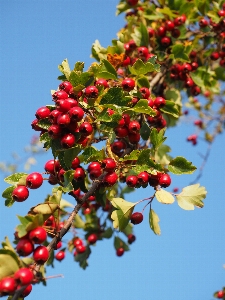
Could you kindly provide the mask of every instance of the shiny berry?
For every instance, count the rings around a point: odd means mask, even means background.
[[[57,173],[60,169],[61,168],[60,163],[56,160],[52,159],[52,160],[47,161],[44,167],[45,171],[51,174],[53,174]]]
[[[76,245],[76,250],[78,254],[81,254],[85,252],[86,250],[86,246],[82,245],[78,245],[77,247]]]
[[[29,232],[29,239],[34,242],[33,243],[37,244],[41,244],[42,243],[46,240],[47,236],[47,234],[44,228],[39,226],[40,227],[37,227]]]
[[[26,256],[30,255],[33,251],[34,250],[34,246],[32,242],[33,241],[31,241],[27,238],[21,238],[18,243],[16,247],[16,249],[17,253],[21,256]]]
[[[220,56],[218,52],[212,52],[210,56],[211,59],[215,61],[215,60],[219,59]]]
[[[138,212],[136,212],[132,214],[130,218],[132,224],[136,225],[137,224],[141,223],[143,220],[143,214]]]
[[[98,89],[94,86],[88,86],[85,90],[85,96],[88,98],[97,98],[98,94]]]
[[[144,87],[143,87],[139,89],[139,91],[142,95],[143,99],[148,99],[150,95],[150,90],[148,88]]]
[[[162,97],[156,97],[154,101],[154,106],[156,106],[156,108],[161,108],[165,106],[166,102],[166,100]]]
[[[109,186],[112,186],[117,182],[118,178],[117,174],[114,172],[109,172],[111,173],[107,173],[104,178],[104,182]]]
[[[69,118],[68,114],[60,114],[57,119],[57,124],[61,127],[67,127],[70,123],[70,116]]]
[[[72,134],[65,134],[62,138],[60,142],[61,142],[62,147],[68,149],[66,148],[70,148],[74,146],[75,142],[75,136]]]
[[[60,126],[56,124],[52,124],[54,125],[51,125],[48,129],[49,136],[53,138],[57,138],[61,136],[62,130]]]
[[[84,113],[83,109],[77,106],[78,107],[74,107],[70,109],[68,113],[71,119],[72,120],[78,122],[82,120],[84,115]]]
[[[31,293],[32,289],[32,285],[30,283],[23,291],[21,295],[21,296],[25,298],[26,297]],[[18,290],[23,286],[18,285],[20,286],[17,286],[17,290]]]
[[[126,180],[126,184],[130,187],[135,187],[138,182],[138,180],[137,176],[133,175],[128,175],[130,176],[127,176]]]
[[[35,115],[38,120],[41,119],[48,118],[51,112],[50,109],[45,106],[40,108],[36,111]]]
[[[159,180],[159,185],[160,185],[165,188],[169,186],[170,186],[171,182],[171,180],[170,175],[166,174],[162,174]]]
[[[62,82],[59,86],[59,89],[62,90],[63,90],[67,93],[69,94],[69,93],[73,87],[71,83],[67,81]]]
[[[131,121],[129,124],[128,129],[130,133],[136,133],[140,130],[140,126],[139,122],[135,121]]]
[[[95,83],[96,87],[97,85],[102,86],[104,87],[104,89],[109,87],[108,82],[104,79],[98,79]]]
[[[207,26],[208,26],[208,21],[206,19],[202,18],[201,20],[200,18],[199,25],[202,29],[203,28]]]
[[[33,255],[33,257],[36,263],[40,264],[44,264],[48,259],[49,255],[49,253],[48,249],[44,246],[39,246],[34,250]]]
[[[83,168],[76,168],[74,174],[74,179],[79,182],[79,181],[83,181],[85,177],[85,172]]]
[[[15,280],[11,277],[6,277],[2,279],[0,283],[0,296],[1,294],[4,295],[10,295],[14,293],[16,289],[17,286]]]
[[[126,91],[128,92],[134,89],[135,85],[135,81],[131,78],[125,78],[122,82],[122,86],[125,92]]]
[[[67,99],[68,98],[68,94],[64,91],[62,90],[58,90],[60,91],[56,91],[52,96],[53,100],[56,101],[62,99]]]
[[[41,174],[37,172],[36,172],[29,174],[26,179],[26,186],[31,189],[35,189],[39,188],[42,184],[43,182],[43,178]]]
[[[65,252],[61,250],[55,254],[55,259],[59,261],[62,261],[65,257]]]
[[[33,279],[33,273],[30,269],[26,268],[22,268],[20,269],[14,274],[14,278],[18,284],[23,285],[27,285],[31,283]]]
[[[73,160],[71,166],[73,170],[74,168],[74,170],[79,167],[80,163],[80,159],[77,157],[76,156]]]
[[[171,43],[171,38],[167,36],[166,36],[162,38],[161,41],[161,45],[164,47],[169,47]]]
[[[94,233],[90,235],[89,235],[87,239],[90,244],[95,244],[98,238],[96,234]]]
[[[138,181],[139,184],[144,185],[148,184],[149,179],[149,175],[148,173],[144,171],[144,172],[139,173],[137,177]]]
[[[110,172],[114,171],[117,165],[114,159],[110,158],[107,158],[103,160],[101,164],[102,168],[104,168],[105,171]]]
[[[88,136],[93,132],[93,128],[91,124],[88,122],[84,122],[80,125],[79,130],[79,132],[84,136]]]
[[[136,239],[135,235],[131,234],[130,234],[126,237],[128,237],[128,243],[131,244],[136,240]]]
[[[17,187],[13,190],[12,195],[14,201],[21,202],[25,201],[28,197],[29,195],[29,191],[26,186],[19,186]]]
[[[124,249],[121,247],[116,250],[116,255],[119,257],[123,255],[124,253]]]
[[[114,128],[114,131],[117,137],[122,138],[127,136],[129,132],[127,127],[122,126],[118,126]]]
[[[222,290],[220,291],[218,291],[217,294],[217,298],[219,299],[223,299],[223,298],[225,295],[224,291]]]

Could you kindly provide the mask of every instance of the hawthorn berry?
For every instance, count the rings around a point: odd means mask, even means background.
[[[41,174],[37,172],[32,172],[34,173],[29,174],[26,179],[26,186],[31,189],[35,189],[39,188],[42,184],[43,182],[43,178]]]
[[[224,291],[222,290],[220,291],[218,291],[217,294],[217,298],[219,299],[223,299],[223,298],[225,295]]]
[[[211,59],[215,61],[215,60],[219,59],[220,56],[218,52],[212,52],[210,56]]]
[[[36,119],[32,121],[31,126],[33,130],[37,131],[41,131],[44,129],[38,126],[38,120]]]
[[[135,224],[140,224],[143,220],[143,214],[138,212],[136,212],[132,214],[130,218],[132,224],[137,225]]]
[[[161,108],[165,106],[166,102],[166,100],[162,97],[156,97],[154,101],[154,106],[157,108]]]
[[[67,127],[70,123],[70,116],[69,118],[68,114],[60,114],[57,119],[57,124],[62,127]]]
[[[76,139],[75,141],[75,136],[73,134],[69,133],[70,134],[66,134],[62,137],[60,142],[61,142],[62,147],[68,149],[66,148],[70,148],[74,146]]]
[[[50,114],[48,120],[49,118],[49,120],[52,124],[56,124],[57,122],[58,116],[62,113],[57,109],[53,110],[52,110]]]
[[[139,57],[141,58],[145,58],[146,59],[149,52],[148,53],[148,48],[143,46],[142,46],[137,49]]]
[[[53,159],[48,161],[47,161],[44,167],[45,171],[51,174],[53,174],[57,173],[60,169],[61,167],[59,161]]]
[[[110,158],[107,158],[103,160],[101,164],[101,167],[104,168],[105,171],[110,172],[114,171],[117,165],[114,159]]]
[[[148,173],[144,171],[144,172],[139,173],[137,177],[138,181],[139,184],[144,185],[148,184],[149,179],[149,175]]]
[[[41,244],[45,241],[47,237],[47,233],[45,229],[44,228],[39,226],[40,227],[37,227],[29,232],[29,239],[35,244]]]
[[[122,85],[123,90],[129,92],[134,89],[135,85],[135,81],[131,78],[125,78],[124,80],[123,78]]]
[[[104,178],[104,182],[109,186],[112,186],[117,182],[118,178],[117,174],[114,172],[109,172],[111,173],[107,173]]]
[[[87,239],[90,244],[95,244],[98,238],[96,234],[94,233],[92,234],[90,234]]]
[[[78,254],[81,254],[85,252],[86,250],[86,246],[82,244],[83,245],[80,245],[76,246],[76,250]]]
[[[48,259],[49,255],[49,253],[48,249],[44,246],[39,246],[34,250],[33,255],[33,257],[36,263],[40,264],[44,264]]]
[[[0,283],[0,295],[10,295],[14,293],[16,289],[17,286],[15,280],[11,277],[6,277],[2,279]]]
[[[23,291],[21,295],[22,297],[26,297],[31,293],[32,289],[32,285],[30,283]],[[17,286],[17,290],[18,290],[23,286],[18,285],[20,286]]]
[[[166,188],[167,187],[171,184],[171,179],[169,174],[162,174],[159,180],[159,185],[161,185],[161,186]]]
[[[71,120],[78,122],[82,120],[84,115],[84,113],[83,109],[78,106],[76,107],[72,107],[68,112],[69,117],[70,115]]]
[[[138,133],[130,132],[128,135],[129,142],[133,144],[138,143],[140,139],[140,134]]]
[[[138,177],[134,175],[131,175],[127,176],[126,180],[126,184],[130,187],[135,187],[137,185],[138,181]]]
[[[62,130],[60,126],[56,124],[51,125],[48,129],[48,132],[49,136],[53,138],[57,138],[61,136]]]
[[[172,23],[174,22],[169,20],[167,21],[166,22],[166,29],[169,31],[173,31],[173,30],[175,27],[174,23]]]
[[[77,157],[76,156],[73,160],[71,166],[73,170],[74,168],[74,170],[79,167],[80,163],[80,159]]]
[[[21,238],[18,243],[16,247],[16,250],[19,255],[25,257],[23,256],[27,256],[29,255],[33,252],[34,248],[34,246],[31,240],[27,238]]]
[[[83,245],[83,241],[79,238],[75,238],[73,243],[75,247],[77,247],[81,245]]]
[[[199,26],[202,28],[203,28],[207,26],[208,26],[208,21],[206,19],[202,18],[201,18],[199,22]]]
[[[59,86],[59,89],[62,90],[63,90],[67,93],[69,94],[69,93],[73,87],[71,83],[67,81],[62,82]]]
[[[97,85],[102,86],[104,87],[104,89],[109,87],[108,83],[105,79],[101,78],[99,79],[95,82],[96,87]]]
[[[180,36],[180,30],[178,28],[174,28],[171,32],[172,37],[177,38]]]
[[[62,241],[59,241],[56,246],[56,249],[58,249],[62,247]]]
[[[90,173],[92,171],[97,170],[95,169],[101,170],[101,164],[98,162],[91,162],[88,167],[88,172]]]
[[[55,258],[56,260],[61,261],[65,258],[65,251],[60,250],[60,251],[55,254]]]
[[[167,36],[166,36],[161,39],[161,43],[163,47],[169,47],[171,43],[171,38]]]
[[[17,202],[22,202],[26,200],[29,196],[29,191],[26,186],[19,186],[15,188],[12,193],[13,200]]]
[[[98,94],[98,88],[97,90],[96,86],[88,86],[85,90],[85,96],[88,98],[97,98]]]
[[[116,250],[116,255],[119,257],[123,255],[124,253],[124,249],[121,247]]]
[[[34,278],[33,273],[29,268],[22,268],[17,271],[16,272],[14,275],[14,279],[18,284],[22,285],[26,285],[31,283],[33,279]]]
[[[41,119],[43,119],[48,118],[51,112],[50,109],[45,106],[43,107],[41,107],[36,111],[35,116],[38,120]]]
[[[84,137],[85,135],[85,137],[90,135],[93,131],[93,129],[92,125],[88,122],[84,122],[80,125],[79,130],[79,131]]]
[[[129,132],[127,127],[122,126],[118,126],[114,128],[114,131],[117,137],[122,138],[127,136]]]
[[[131,6],[135,6],[138,2],[138,0],[126,0],[127,4]]]
[[[130,234],[126,237],[128,237],[128,243],[131,244],[136,240],[136,239],[135,235],[131,234]]]
[[[85,176],[85,172],[83,168],[76,168],[74,174],[74,179],[79,182],[84,180]]]
[[[60,91],[56,91],[52,96],[54,102],[55,101],[63,99],[67,99],[68,97],[68,93],[67,93],[63,90],[58,90]]]
[[[166,34],[166,27],[164,26],[160,26],[157,31],[157,35],[161,37],[164,37]]]

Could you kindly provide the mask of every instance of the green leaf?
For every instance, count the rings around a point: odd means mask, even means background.
[[[117,79],[117,73],[114,67],[113,66],[108,60],[104,59],[103,58],[102,62],[104,65],[106,69],[106,71],[114,75],[115,79]]]
[[[106,229],[101,235],[102,238],[107,238],[108,239],[112,237],[113,233],[113,229],[110,227]]]
[[[171,152],[171,148],[169,146],[162,144],[158,149],[155,154],[155,158],[156,162],[160,163],[162,165],[166,165],[170,163],[168,162],[170,162],[172,158],[171,156],[166,153]]]
[[[0,280],[6,277],[11,276],[20,268],[18,262],[15,258],[15,253],[9,250],[1,249],[0,250]]]
[[[225,76],[224,67],[219,67],[214,70],[216,74],[217,79],[220,80],[225,81]]]
[[[58,155],[58,151],[62,149],[62,147],[59,139],[52,139],[51,142],[51,147],[53,156],[56,160],[56,158]]]
[[[177,175],[186,174],[192,174],[197,168],[190,162],[183,157],[177,156],[179,157],[177,157],[170,161],[168,168],[170,172]]]
[[[147,77],[143,75],[139,75],[141,76],[137,77],[136,81],[139,88],[144,87],[150,88],[150,84],[149,81]]]
[[[155,114],[156,114],[152,108],[148,106],[148,101],[144,99],[140,99],[142,100],[139,100],[135,106],[131,108],[127,109],[127,111],[133,111],[137,113],[142,113],[147,114],[151,116],[155,116]]]
[[[71,72],[68,61],[67,59],[64,59],[61,65],[58,66],[58,68],[65,76],[68,81],[69,79],[69,77]]]
[[[93,57],[98,61],[103,60],[101,59],[106,59],[107,55],[107,49],[106,49],[100,45],[99,41],[97,40],[95,40],[94,44],[92,46],[92,57]]]
[[[12,193],[15,188],[15,186],[11,186],[7,188],[3,191],[2,196],[2,197],[6,199],[5,202],[5,206],[9,207],[12,206],[15,201],[14,201],[12,197]]]
[[[38,205],[32,208],[32,211],[36,213],[45,214],[52,214],[58,209],[58,205],[54,203],[41,203],[43,204],[38,204]]]
[[[143,140],[148,140],[150,135],[150,128],[148,124],[146,123],[148,122],[144,122],[144,123],[141,128],[140,130],[140,134]]]
[[[142,22],[140,25],[140,26],[139,30],[141,34],[140,46],[144,46],[148,47],[149,41],[149,36],[147,28]]]
[[[83,72],[84,66],[84,62],[77,61],[79,62],[76,62],[74,67],[74,71],[79,71]]]
[[[115,75],[107,71],[102,70],[104,71],[99,70],[99,71],[96,75],[96,77],[105,79],[107,80],[112,79],[116,80],[118,78],[116,77],[115,76]]]
[[[133,224],[129,223],[128,224],[124,230],[121,231],[124,233],[127,237],[128,235],[133,233]]]
[[[48,130],[48,128],[52,125],[47,118],[46,119],[42,119],[38,121],[37,125],[42,128],[46,130]]]
[[[95,147],[91,146],[86,148],[85,148],[82,154],[82,155],[79,156],[80,161],[86,163],[88,163],[92,161],[101,160],[105,157],[105,153],[104,149],[100,150],[97,150]]]
[[[151,149],[145,149],[141,151],[140,152],[140,153],[136,163],[138,165],[148,165],[148,163],[149,163],[151,167],[151,162],[149,162],[150,160]]]
[[[159,11],[159,13],[169,16],[171,18],[175,18],[177,17],[177,13],[176,11],[172,11],[170,8],[165,6],[166,7],[161,8],[157,11]]]
[[[72,182],[74,178],[74,171],[72,170],[70,170],[64,173],[64,181],[63,186],[64,184],[63,191],[63,192],[67,193],[73,190],[74,188],[72,184]]]
[[[123,89],[119,87],[112,87],[114,88],[110,88],[107,92],[102,98],[100,102],[100,106],[101,105],[111,104],[121,106],[128,105],[126,104],[130,101],[123,97]]]
[[[134,66],[129,66],[129,72],[130,70],[131,74],[138,75],[144,75],[151,72],[158,71],[159,69],[159,65],[155,64],[155,65],[148,60],[149,61],[145,63],[140,59],[139,59],[132,65]]]
[[[5,178],[4,181],[9,184],[14,185],[18,184],[18,183],[22,177],[27,176],[29,175],[26,173],[16,173],[14,174],[13,174]]]
[[[64,209],[65,207],[69,207],[74,208],[75,204],[74,206],[73,204],[69,202],[64,199],[61,199],[60,202],[60,209]]]
[[[153,128],[151,131],[150,136],[150,140],[152,145],[155,150],[159,148],[158,147],[166,140],[166,137],[164,137],[165,132],[165,128],[162,129],[158,132],[156,128]]]
[[[156,235],[160,235],[161,233],[160,227],[158,223],[159,223],[160,220],[158,216],[154,211],[153,209],[150,209],[149,216],[149,221],[150,227]]]
[[[75,218],[74,219],[74,223],[73,223],[75,228],[80,228],[84,229],[85,227],[85,223],[82,219],[79,214],[76,214]]]
[[[116,250],[122,247],[125,251],[129,251],[129,247],[122,239],[117,236],[115,236],[114,241],[114,246]]]
[[[85,252],[81,254],[77,254],[74,258],[75,258],[75,261],[79,262],[80,267],[84,269],[86,269],[87,265],[88,267],[88,262],[87,260],[91,253],[91,250],[89,246],[87,244],[86,249],[86,251]]]
[[[174,202],[174,198],[171,193],[168,192],[162,189],[157,191],[156,191],[155,195],[157,200],[161,203],[166,204],[172,204]]]
[[[75,147],[68,149],[64,151],[64,162],[67,168],[65,169],[70,169],[72,164],[73,159],[81,152],[82,148],[82,146],[80,145],[76,145]]]
[[[166,100],[166,105],[164,107],[160,108],[160,112],[161,111],[164,113],[171,115],[176,118],[179,118],[180,114],[178,108],[177,110],[176,104],[172,101],[170,101]]]
[[[204,204],[201,200],[205,199],[207,192],[205,189],[205,187],[201,187],[200,184],[195,184],[186,187],[182,189],[182,192],[178,195],[176,195],[177,201],[178,201],[178,205],[183,209],[188,210],[194,210],[194,206],[201,208],[205,205]]]
[[[113,198],[111,202],[112,204],[112,205],[117,209],[113,211],[111,217],[113,220],[113,224],[114,228],[119,229],[120,231],[124,229],[128,225],[130,218],[131,215],[136,204],[137,203],[134,203],[128,202],[121,198]]]
[[[174,88],[170,88],[172,89],[166,90],[165,94],[165,98],[169,100],[174,102],[177,105],[182,106],[180,91]]]
[[[89,72],[85,72],[83,73],[76,71],[72,71],[70,75],[69,80],[74,87],[80,86],[81,85],[85,87],[92,83],[94,79],[93,74]]]
[[[132,160],[137,160],[139,156],[140,152],[140,150],[134,150],[129,154],[125,155],[124,158],[120,158],[119,160],[121,161]]]
[[[184,45],[182,44],[176,44],[171,47],[171,51],[174,57],[174,59],[178,60],[179,61],[185,62],[189,62],[190,60],[188,55],[185,50],[186,50]]]

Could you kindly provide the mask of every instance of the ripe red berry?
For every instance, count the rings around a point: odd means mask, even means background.
[[[144,171],[144,172],[139,173],[137,177],[138,181],[139,184],[144,185],[148,184],[149,179],[149,175],[148,173]]]
[[[34,242],[33,243],[37,244],[41,244],[42,243],[46,240],[47,236],[47,234],[44,228],[39,226],[40,227],[37,227],[29,232],[29,239]]]
[[[191,89],[191,95],[196,96],[200,94],[201,92],[201,88],[197,86],[193,86]]]
[[[98,94],[98,88],[97,90],[96,86],[88,86],[85,90],[85,96],[88,98],[97,98]]]
[[[166,28],[168,31],[172,31],[173,30],[175,26],[173,22],[173,21],[168,20],[167,22],[166,20]]]
[[[31,189],[35,189],[39,188],[42,184],[43,182],[43,178],[41,174],[37,172],[36,172],[29,174],[26,179],[26,186]]]
[[[132,224],[136,225],[137,224],[141,223],[143,220],[143,214],[138,212],[136,212],[132,214],[130,218]]]
[[[128,92],[134,89],[135,85],[135,81],[131,78],[125,78],[122,82],[122,84],[123,90]]]
[[[166,36],[162,38],[161,41],[161,45],[164,47],[169,47],[171,43],[171,38],[167,36]]]
[[[91,180],[95,180],[96,179],[102,174],[102,170],[100,169],[94,169],[96,170],[92,170],[89,174]]]
[[[55,101],[62,99],[67,99],[68,98],[68,94],[63,90],[58,90],[60,91],[56,91],[52,96],[54,101]]]
[[[178,28],[174,28],[171,33],[172,37],[177,38],[180,36],[180,30]]]
[[[68,149],[66,148],[70,148],[74,146],[76,139],[75,141],[75,136],[73,134],[69,133],[70,134],[65,134],[62,138],[60,142],[61,142],[62,147]]]
[[[221,67],[225,67],[225,59],[221,59],[219,64],[220,64]]]
[[[32,286],[30,283],[23,291],[21,295],[21,297],[25,297],[23,298],[27,297],[31,292],[32,290]],[[17,287],[17,291],[18,290],[23,286],[18,285]]]
[[[185,23],[186,19],[186,17],[187,16],[184,15],[180,16],[174,19],[174,25],[176,26],[180,26]]]
[[[185,82],[185,87],[190,87],[194,86],[194,82],[190,77],[186,79]]]
[[[59,86],[59,89],[62,90],[63,90],[67,93],[69,94],[69,93],[73,87],[71,83],[67,81],[62,82]]]
[[[148,88],[144,87],[143,87],[139,89],[139,91],[142,95],[143,99],[148,99],[150,95],[150,90]]]
[[[30,255],[33,251],[34,250],[34,246],[32,242],[33,241],[31,241],[27,238],[21,238],[18,243],[16,247],[16,249],[17,253],[21,256],[26,256]]]
[[[183,74],[184,74],[188,73],[192,71],[192,68],[190,64],[189,63],[185,63],[182,65],[182,69],[181,70]]]
[[[53,138],[57,138],[61,136],[62,130],[60,126],[56,124],[52,124],[54,125],[51,125],[48,129],[49,136]]]
[[[41,119],[48,118],[51,112],[50,109],[45,106],[44,107],[40,107],[36,112],[35,115],[38,120]]]
[[[56,246],[56,249],[58,249],[62,247],[62,241],[59,241]]]
[[[225,17],[225,10],[219,10],[217,13],[219,17]]]
[[[166,27],[164,26],[160,26],[157,31],[157,35],[161,37],[164,37],[166,34]]]
[[[137,133],[130,132],[128,135],[129,142],[133,144],[138,143],[140,139],[140,135],[141,134]]]
[[[128,133],[128,128],[123,126],[118,126],[114,128],[114,131],[117,137],[122,138],[127,136],[129,132]]]
[[[223,298],[225,295],[224,291],[222,290],[220,291],[218,291],[217,294],[217,298],[219,299],[223,299]]]
[[[115,161],[116,160],[114,160],[111,158],[107,158],[103,160],[101,164],[101,167],[104,168],[105,171],[110,172],[114,171],[117,165]]]
[[[127,4],[131,6],[135,6],[138,2],[138,0],[126,0]]]
[[[0,283],[0,295],[10,295],[14,293],[16,289],[17,286],[15,280],[11,277],[6,277],[2,279]]]
[[[44,167],[45,171],[51,174],[53,174],[57,173],[60,169],[60,167],[61,167],[59,162],[56,160],[52,159],[52,160],[47,161]]]
[[[108,82],[104,79],[101,78],[99,79],[95,82],[96,87],[97,85],[102,86],[104,87],[104,89],[109,87]]]
[[[129,56],[126,55],[122,63],[122,66],[125,67],[126,67],[131,64],[131,60]]]
[[[60,250],[60,251],[55,254],[55,258],[56,260],[61,261],[65,258],[65,251]]]
[[[75,247],[78,247],[79,245],[83,245],[83,241],[79,238],[75,238],[73,243]]]
[[[43,129],[42,128],[38,126],[38,120],[36,119],[32,121],[31,126],[33,130],[38,131],[42,131]]]
[[[73,170],[74,168],[74,170],[79,167],[80,163],[80,159],[77,157],[76,156],[73,160],[71,166]]]
[[[124,253],[124,249],[121,247],[116,250],[116,255],[119,257],[123,255]]]
[[[83,109],[77,106],[78,107],[74,107],[70,109],[68,113],[71,119],[72,120],[78,122],[82,120],[84,115],[84,113]]]
[[[154,106],[156,106],[156,108],[161,108],[165,106],[166,102],[166,100],[164,98],[160,97],[156,97],[154,101]]]
[[[215,61],[215,60],[219,59],[220,56],[218,52],[212,52],[210,56],[211,59]]]
[[[153,28],[148,28],[149,39],[150,38],[152,38],[155,34],[155,32]]]
[[[142,47],[144,46],[140,47],[136,50],[138,50],[138,56],[142,59],[146,59],[149,52],[148,53],[148,48],[146,47]]]
[[[17,283],[21,285],[26,285],[31,283],[33,279],[33,273],[30,269],[26,268],[22,268],[20,269],[14,274],[14,278]]]
[[[208,21],[206,19],[202,18],[201,20],[200,18],[199,25],[202,29],[203,28],[207,26],[208,26]]]
[[[28,198],[29,194],[29,190],[25,187],[27,186],[19,186],[17,187],[13,190],[12,195],[14,201],[21,202],[25,201]]]
[[[98,162],[91,162],[89,166],[88,167],[88,172],[90,172],[97,169],[100,170],[101,170],[101,164]]]
[[[126,180],[126,184],[130,187],[135,187],[138,182],[138,180],[137,176],[133,175],[128,175],[130,176],[127,176]]]
[[[85,172],[83,168],[76,168],[74,174],[74,179],[79,182],[84,180],[85,176]]]
[[[128,243],[131,244],[136,240],[136,239],[135,235],[131,234],[129,234],[128,237]]]
[[[135,121],[131,121],[129,124],[128,129],[130,133],[136,133],[140,130],[140,126],[139,122]]]
[[[126,148],[126,144],[124,142],[120,141],[115,141],[117,142],[113,142],[111,145],[111,148],[113,152],[117,154],[121,152],[120,151]]]
[[[90,234],[87,239],[90,244],[95,244],[98,238],[96,234],[94,233],[92,234]]]
[[[49,255],[48,249],[44,246],[39,246],[34,250],[33,255],[33,257],[36,263],[40,264],[44,264],[48,259]]]
[[[161,185],[161,186],[166,188],[167,187],[171,184],[171,180],[170,175],[166,174],[162,174],[159,180],[159,185]]]
[[[67,127],[70,123],[70,116],[69,118],[68,114],[60,114],[57,119],[57,124],[61,127]]]
[[[86,250],[86,246],[82,244],[83,245],[80,245],[76,246],[76,250],[78,254],[81,254],[85,252]]]
[[[84,122],[80,125],[79,130],[79,131],[84,137],[85,135],[85,137],[90,135],[93,131],[93,129],[92,125],[88,122]]]
[[[109,186],[112,186],[117,182],[118,178],[117,174],[114,172],[109,172],[111,173],[107,173],[104,178],[104,182]]]

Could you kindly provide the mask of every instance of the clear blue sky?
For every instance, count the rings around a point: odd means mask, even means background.
[[[153,209],[159,214],[162,236],[155,236],[150,229],[148,223],[148,211],[145,212],[144,222],[135,227],[136,241],[131,247],[131,251],[120,258],[116,257],[112,240],[97,243],[89,260],[90,266],[84,271],[73,261],[73,257],[68,254],[66,260],[61,263],[55,262],[55,269],[48,269],[47,275],[64,274],[64,278],[50,279],[46,288],[41,285],[34,286],[32,293],[28,299],[32,300],[67,299],[79,298],[79,300],[99,299],[160,300],[189,300],[212,299],[213,292],[225,285],[225,271],[223,267],[225,260],[224,213],[225,209],[224,176],[224,136],[219,136],[215,143],[200,183],[207,187],[208,193],[204,209],[196,209],[190,212],[180,209],[176,203],[170,206],[153,203]],[[28,144],[33,132],[30,126],[37,108],[51,103],[50,89],[57,89],[59,72],[57,66],[67,57],[72,67],[76,61],[84,61],[87,67],[93,61],[90,57],[91,44],[98,38],[103,46],[109,45],[119,29],[124,25],[123,17],[114,17],[117,0],[73,1],[69,0],[29,1],[1,1],[0,16],[1,20],[0,33],[0,126],[1,138],[0,161],[11,161],[11,153],[15,151],[21,154],[24,146]],[[0,240],[7,234],[11,239],[17,222],[16,214],[24,215],[30,207],[41,201],[47,193],[51,191],[51,187],[46,184],[43,189],[32,191],[32,195],[25,203],[16,203],[11,209],[4,207],[4,202],[1,203],[0,216],[1,223]],[[195,148],[186,142],[187,135],[194,133],[194,127],[189,123],[183,123],[176,129],[168,130],[168,145],[175,145],[172,156],[182,155],[199,167],[200,161],[197,152],[204,152],[206,144],[202,141]],[[172,187],[180,187],[188,185],[195,176],[184,175],[173,177]],[[129,201],[136,201],[148,196],[148,189],[143,190],[139,189],[137,193],[129,197]],[[38,159],[39,163],[32,171],[42,171],[44,163],[52,156],[48,154]],[[0,189],[6,188],[1,174]]]

